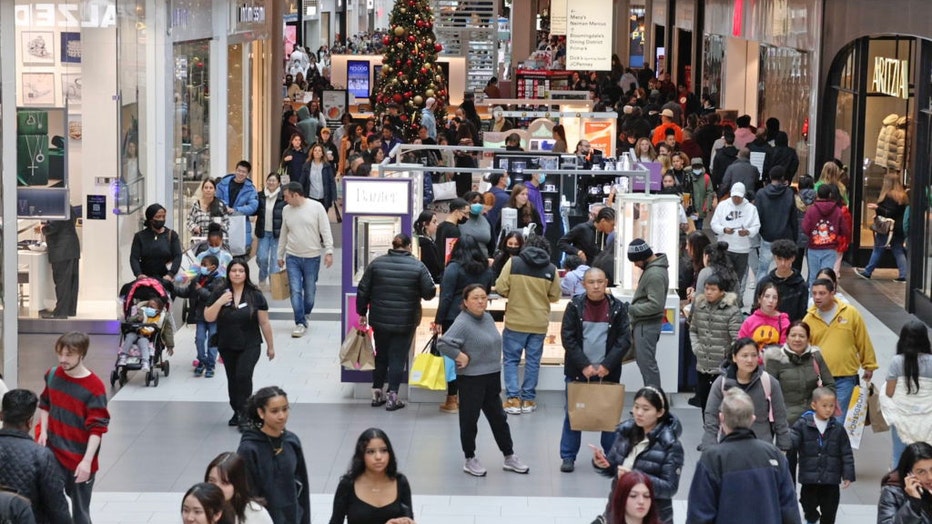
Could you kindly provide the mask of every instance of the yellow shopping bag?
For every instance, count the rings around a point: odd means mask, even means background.
[[[434,355],[428,352],[421,352],[415,358],[411,370],[409,380],[409,386],[439,391],[447,389],[447,385],[445,373],[445,364],[442,356]]]

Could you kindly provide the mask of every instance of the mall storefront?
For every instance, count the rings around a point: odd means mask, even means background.
[[[887,173],[895,173],[909,190],[910,200],[907,248],[909,267],[907,284],[903,290],[906,309],[932,325],[932,236],[930,232],[930,170],[932,166],[932,25],[932,14],[925,0],[894,0],[878,11],[876,2],[865,0],[825,0],[824,20],[833,21],[824,25],[822,51],[824,59],[821,70],[822,97],[817,156],[822,161],[838,158],[848,168],[849,184],[848,188],[854,225],[853,241],[845,260],[855,267],[864,267],[873,248],[873,235],[869,228],[874,216],[868,205],[877,202],[883,178]],[[892,255],[888,250],[880,267],[895,267]]]

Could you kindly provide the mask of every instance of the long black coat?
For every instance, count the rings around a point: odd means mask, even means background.
[[[68,220],[61,220],[51,221],[42,227],[42,231],[45,236],[48,246],[48,258],[50,263],[60,262],[68,260],[79,259],[81,250],[78,236],[76,230],[76,223],[77,215],[72,210],[72,217]]]
[[[421,319],[421,300],[431,300],[436,294],[436,288],[429,272],[424,264],[414,257],[410,251],[391,249],[388,253],[373,260],[366,269],[358,285],[356,306],[358,315],[363,316],[368,315],[368,324],[377,330],[381,329],[389,332],[402,333],[414,330]]]

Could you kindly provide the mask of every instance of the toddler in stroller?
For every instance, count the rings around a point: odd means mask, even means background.
[[[149,373],[153,357],[159,358],[161,344],[165,345],[169,355],[173,354],[174,342],[172,325],[165,312],[166,302],[160,297],[154,297],[139,303],[135,314],[127,318],[123,325],[124,336],[120,349],[117,362],[117,368],[126,367],[129,356],[139,356],[141,364],[141,370],[145,373]],[[136,351],[132,351],[135,344]]]

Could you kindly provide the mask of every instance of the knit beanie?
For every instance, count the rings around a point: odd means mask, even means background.
[[[653,256],[653,252],[644,239],[637,238],[629,242],[627,254],[629,261],[636,262],[646,260]]]

